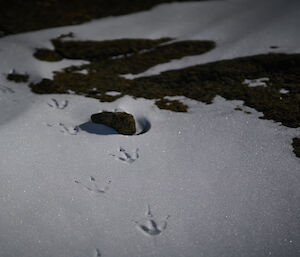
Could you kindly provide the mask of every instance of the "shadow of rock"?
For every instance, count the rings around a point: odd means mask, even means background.
[[[141,117],[136,119],[136,124],[137,130],[136,135],[140,135],[145,133],[149,131],[151,128],[151,124],[149,120],[144,117]]]
[[[107,126],[100,124],[96,124],[90,121],[85,123],[84,123],[78,126],[82,131],[85,131],[92,134],[103,135],[109,135],[120,134],[117,132],[113,129]]]
[[[115,134],[122,135],[112,128],[102,124],[93,123],[92,121],[88,121],[78,126],[79,129],[86,132],[93,134],[102,135],[117,135]],[[147,132],[151,129],[151,124],[149,120],[143,117],[139,117],[141,118],[136,119],[136,124],[137,130],[135,135],[139,135],[143,134]]]

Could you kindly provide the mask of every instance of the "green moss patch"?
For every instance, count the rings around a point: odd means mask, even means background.
[[[14,72],[14,73],[7,74],[7,80],[13,81],[17,83],[26,82],[28,82],[29,78],[29,75],[27,74],[19,74]]]
[[[292,145],[294,149],[295,150],[293,150],[295,154],[299,159],[300,157],[300,138],[294,138],[293,141]]]
[[[126,135],[133,135],[136,133],[136,129],[134,117],[130,114],[125,112],[100,112],[102,113],[93,114],[91,117],[92,122],[99,124],[103,124],[110,127],[114,129],[121,134]]]

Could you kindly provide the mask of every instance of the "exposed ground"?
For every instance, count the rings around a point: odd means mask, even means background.
[[[137,97],[143,97],[149,99],[157,99],[156,104],[159,108],[180,112],[186,112],[188,107],[177,100],[171,101],[163,97],[182,95],[209,104],[217,94],[229,100],[243,100],[246,105],[264,113],[262,118],[277,121],[286,126],[295,128],[300,126],[300,54],[267,54],[221,61],[191,67],[179,70],[167,71],[155,76],[145,77],[130,80],[120,76],[126,74],[137,74],[145,71],[155,65],[186,56],[201,54],[209,51],[215,47],[215,43],[211,41],[185,41],[172,43],[170,38],[163,38],[155,40],[141,39],[128,39],[105,41],[66,41],[59,38],[52,40],[55,50],[43,49],[37,49],[33,56],[43,61],[57,61],[63,58],[70,59],[80,59],[90,61],[90,64],[68,67],[64,71],[55,72],[53,80],[45,79],[36,84],[29,84],[34,93],[65,93],[72,92],[105,101],[113,101],[127,94]],[[295,139],[293,145],[297,156],[299,156],[297,148],[297,139]],[[115,91],[121,94],[108,95],[107,91]],[[248,86],[252,83],[259,84],[254,86]]]
[[[300,54],[267,54],[221,61],[191,67],[179,70],[167,71],[155,76],[143,77],[131,80],[119,76],[123,74],[138,74],[155,65],[190,55],[202,54],[214,48],[215,44],[211,41],[185,41],[165,44],[169,39],[165,38],[156,40],[150,40],[142,39],[138,40],[128,39],[98,42],[88,41],[63,41],[59,39],[52,40],[55,50],[51,55],[56,54],[68,59],[84,59],[91,63],[76,67],[68,67],[64,71],[56,72],[53,80],[45,79],[39,83],[30,85],[34,93],[67,93],[71,91],[104,101],[113,101],[126,94],[149,99],[159,99],[157,105],[161,108],[176,111],[184,111],[183,107],[178,108],[178,103],[167,104],[163,97],[181,95],[210,104],[217,94],[229,100],[243,100],[247,106],[254,108],[264,114],[264,118],[280,122],[287,127],[300,127],[300,89],[299,85],[300,77]],[[256,86],[249,86],[250,81],[259,78],[267,78],[263,84]],[[107,95],[106,91],[118,91],[119,95]],[[287,91],[282,93],[282,89]]]

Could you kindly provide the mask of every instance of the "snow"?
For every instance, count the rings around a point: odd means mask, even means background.
[[[283,88],[282,90],[281,88],[279,92],[282,94],[286,94],[289,93],[289,90],[287,90]]]
[[[126,96],[110,103],[103,103],[98,100],[75,95],[34,95],[25,84],[14,84],[1,75],[0,80],[0,182],[0,256],[45,257],[67,257],[122,256],[126,257],[213,256],[300,256],[299,161],[292,152],[292,138],[299,135],[299,129],[287,128],[276,122],[258,119],[263,115],[252,108],[249,115],[233,110],[238,106],[244,105],[242,101],[227,101],[220,97],[216,97],[213,104],[209,105],[182,97],[169,99],[179,99],[189,106],[189,113],[176,113],[156,108],[154,101]],[[74,32],[77,39],[89,39],[100,40],[126,37],[142,38],[175,37],[179,40],[192,39],[216,40],[218,48],[202,56],[188,57],[157,66],[142,75],[148,75],[167,70],[216,60],[269,52],[270,45],[279,45],[279,51],[290,53],[300,52],[299,20],[298,13],[300,2],[279,0],[267,1],[233,0],[219,1],[164,4],[149,11],[118,17],[111,17],[76,26],[63,27],[0,38],[0,70],[3,75],[13,69],[21,73],[29,72],[31,81],[52,76],[52,71],[84,62],[64,60],[54,63],[41,62],[32,58],[34,47],[50,47],[49,39],[70,31]],[[104,110],[113,111],[117,109],[132,113],[140,130],[149,129],[146,133],[135,136],[123,136],[104,126],[93,128],[99,133],[91,133],[82,129],[82,125],[89,122],[91,114]]]
[[[267,81],[269,81],[269,78],[258,78],[260,79],[255,79],[251,80],[247,79],[244,80],[243,83],[244,84],[248,85],[248,87],[259,87],[257,86],[267,87]]]
[[[104,94],[111,96],[117,96],[121,94],[120,92],[114,91],[108,91]]]

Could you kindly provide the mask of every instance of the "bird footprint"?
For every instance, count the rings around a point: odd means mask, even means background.
[[[160,224],[155,220],[150,208],[149,204],[147,208],[146,219],[146,224],[141,224],[140,222],[136,221],[137,227],[138,229],[147,235],[153,236],[160,235],[167,227],[167,220],[168,220],[170,216],[168,215]]]
[[[69,135],[77,135],[79,131],[79,127],[77,126],[73,127],[75,126],[67,126],[63,123],[59,123],[55,124],[57,123],[51,124],[52,123],[47,123],[48,128],[49,127],[53,127],[57,126],[59,127],[59,131],[64,134]]]
[[[114,154],[111,154],[111,156],[118,160],[119,160],[126,163],[130,164],[136,161],[139,157],[139,148],[132,152],[132,154],[128,153],[128,151],[121,147],[119,149],[119,153],[118,155]]]
[[[60,128],[60,132],[65,133],[63,134],[74,135],[78,135],[76,134],[80,131],[79,130],[78,126],[73,127],[73,126],[68,127],[63,124],[64,123],[59,123]]]
[[[68,100],[63,100],[65,101],[58,102],[56,99],[52,98],[51,101],[51,103],[48,103],[48,107],[49,106],[52,108],[61,109],[65,109],[68,105],[69,101],[68,103]]]
[[[86,189],[91,192],[98,193],[104,193],[110,188],[107,186],[103,187],[105,188],[100,188],[96,182],[96,181],[95,177],[91,176],[90,175],[89,184],[90,185],[87,185],[78,180],[73,181],[75,182],[75,183],[80,185]],[[111,180],[109,180],[105,183],[110,184],[111,182]]]
[[[102,256],[100,251],[97,247],[95,251],[94,257],[101,257]]]
[[[0,92],[4,93],[4,94],[8,93],[12,93],[11,94],[16,92],[12,89],[8,87],[0,85]]]

